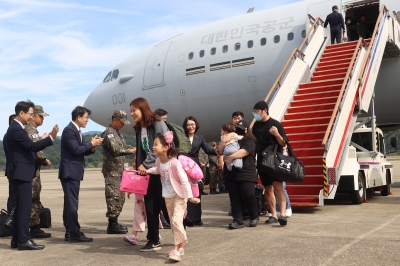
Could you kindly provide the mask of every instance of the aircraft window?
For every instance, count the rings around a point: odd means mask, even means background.
[[[223,53],[226,53],[228,50],[228,46],[226,45],[225,44],[222,48]]]
[[[252,48],[253,46],[253,41],[251,40],[249,40],[247,44],[248,48]]]
[[[205,50],[201,50],[199,53],[200,58],[202,58],[203,57],[205,52],[203,51]]]
[[[305,38],[306,36],[306,32],[304,29],[301,33],[302,38]]]
[[[291,41],[294,39],[294,33],[292,32],[291,31],[288,35],[288,40]]]
[[[267,45],[266,44],[267,41],[266,38],[262,38],[260,41],[261,46]]]
[[[106,76],[103,81],[105,83],[109,81],[110,81],[110,79],[112,72],[110,71]]]
[[[275,35],[274,38],[274,43],[279,43],[280,39],[280,35]]]
[[[111,81],[117,79],[119,74],[119,70],[117,69],[113,71],[112,76],[110,80]]]
[[[216,49],[217,48],[213,47],[210,52],[212,54],[210,55],[215,55],[216,51]]]
[[[188,57],[190,61],[191,60],[193,59],[193,52],[190,52]]]
[[[236,43],[235,45],[235,49],[236,51],[240,50],[240,45],[241,47],[240,43]]]

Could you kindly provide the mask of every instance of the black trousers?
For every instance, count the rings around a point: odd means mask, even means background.
[[[147,219],[147,223],[148,231],[147,237],[148,241],[155,243],[159,242],[159,216],[161,209],[161,203],[163,199],[162,196],[162,187],[160,177],[160,175],[150,175],[150,179],[147,193],[144,197],[145,207]],[[168,216],[167,214],[163,216]]]
[[[232,216],[239,224],[243,224],[243,206],[246,206],[250,216],[250,219],[254,220],[258,218],[257,201],[255,195],[255,182],[240,182],[236,181],[226,180],[226,184],[228,189],[232,211]]]
[[[192,203],[188,201],[187,204],[187,217],[193,222],[199,222],[202,220],[201,215],[202,217],[202,213],[201,202],[197,204]],[[200,183],[202,184],[199,183],[199,197],[198,197],[201,201],[201,192],[202,192],[204,188],[204,184]]]
[[[170,223],[170,221],[167,208],[166,205],[165,200],[166,199],[162,198],[161,203],[161,208],[162,214],[165,220],[169,225]],[[161,215],[160,213],[160,218],[162,222],[162,220]]]
[[[13,227],[12,242],[15,242],[21,244],[29,240],[30,238],[29,229],[31,213],[32,203],[32,181],[15,180],[11,180],[10,183],[12,189],[12,193],[15,197],[15,206],[13,218]]]
[[[342,32],[340,27],[335,27],[330,29],[331,35],[331,44],[334,44],[336,40],[336,43],[341,43],[342,41]]]
[[[12,182],[11,183],[9,179],[9,196],[7,202],[7,211],[9,215],[14,209],[16,204],[16,201],[15,196],[13,191]]]
[[[63,219],[63,223],[67,233],[68,231],[72,235],[78,237],[81,235],[80,226],[78,219],[78,207],[79,201],[80,181],[73,180],[69,179],[60,179],[64,193],[64,200]]]

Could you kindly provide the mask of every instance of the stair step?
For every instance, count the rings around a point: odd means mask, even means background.
[[[318,195],[315,199],[315,196],[311,195],[298,195],[304,197],[293,197],[290,195],[289,194],[291,204],[293,203],[291,202],[299,204],[303,203],[308,204],[313,203],[317,203],[319,202],[319,198]]]
[[[294,208],[313,208],[318,207],[318,203],[320,202],[307,203],[299,202],[300,203],[295,202],[291,203],[292,210]]]
[[[346,59],[350,58],[351,59],[354,53],[354,50],[349,53],[339,52],[341,53],[330,53],[326,54],[324,53],[321,58],[321,62],[323,60],[332,61],[342,59]]]
[[[290,120],[306,118],[312,118],[317,117],[330,116],[332,115],[332,111],[330,110],[320,110],[318,111],[314,111],[299,113],[289,113],[285,114],[284,119],[285,120]]]
[[[319,197],[319,195],[290,195],[290,198],[293,199],[302,199],[306,198],[313,199],[318,199]]]
[[[308,126],[308,125],[285,127],[285,132],[290,133],[303,133],[308,132],[323,131],[327,129],[328,123],[324,124],[319,124]]]
[[[305,118],[290,120],[285,120],[281,121],[281,125],[282,124],[284,128],[295,126],[310,126],[316,124],[328,124],[331,118],[330,116],[325,116],[327,117],[319,117],[309,118]]]
[[[315,76],[311,78],[311,82],[315,81],[326,80],[341,78],[345,78],[347,72],[343,72],[341,73],[330,74],[319,76]]]
[[[331,97],[338,96],[340,92],[340,89],[336,90],[330,90],[318,92],[311,93],[307,93],[297,94],[295,95],[293,100],[295,101],[298,100],[317,99],[327,97]]]
[[[286,189],[289,195],[293,194],[294,195],[319,195],[319,192],[322,188],[323,190],[323,185],[289,185],[289,183],[286,187]]]
[[[315,138],[319,138],[323,139],[324,135],[325,135],[325,131],[321,131],[317,132],[308,132],[300,133],[294,132],[296,133],[290,133],[286,132],[286,135],[290,142],[292,141],[301,140],[311,140]]]
[[[337,78],[339,79],[334,79],[322,81],[317,81],[306,83],[301,83],[299,86],[300,89],[308,88],[323,87],[324,87],[332,85],[338,85],[338,84],[342,85],[344,81],[344,78]]]
[[[320,71],[316,71],[313,73],[313,77],[326,75],[330,75],[340,73],[347,73],[348,68],[344,67],[345,68],[337,68],[328,70]]]
[[[287,112],[290,114],[306,112],[322,110],[329,110],[333,111],[336,102],[333,103],[317,104],[310,106],[305,106],[307,107],[302,106],[298,107],[292,107],[292,106],[288,108]]]
[[[308,140],[294,141],[290,141],[290,143],[295,152],[296,152],[297,149],[302,148],[306,148],[321,147],[323,139],[316,139],[312,140]]]
[[[319,165],[319,163],[322,167],[323,163],[323,160],[321,156],[297,156],[298,159],[302,161],[304,165]],[[318,145],[322,146],[322,140],[321,138],[321,143]],[[289,142],[292,143],[292,141]],[[295,152],[297,151],[295,150],[294,150]],[[320,175],[321,177],[323,176],[321,175]]]
[[[309,165],[305,166],[305,169],[306,175],[323,175],[323,169],[322,162],[321,164],[315,165]],[[322,158],[323,155],[320,155],[318,156]],[[300,156],[298,157],[302,157],[304,156]],[[297,153],[296,154],[297,156]]]
[[[338,84],[325,86],[306,88],[298,88],[297,90],[297,94],[295,95],[299,95],[313,93],[321,93],[327,91],[338,90],[339,92],[342,86],[342,83]]]
[[[352,54],[354,53],[355,47],[354,48],[341,50],[337,49],[333,49],[327,50],[324,51],[323,56],[329,56],[339,54],[343,54],[341,53],[346,54],[350,53]]]
[[[337,44],[329,45],[326,47],[325,51],[340,50],[342,50],[355,49],[357,45],[357,41],[353,41],[355,42],[349,42]]]
[[[290,105],[292,106],[290,107],[310,106],[309,105],[317,104],[336,103],[338,97],[336,96],[332,96],[334,97],[326,97],[317,99],[297,100],[292,101]]]
[[[298,149],[294,150],[296,155],[296,156],[300,157],[305,156],[321,156],[321,158],[324,154],[324,147],[314,147],[312,148],[296,148]],[[322,164],[320,165],[317,166],[320,167],[322,170]],[[308,173],[307,170],[306,168],[306,173]]]
[[[318,62],[318,66],[322,67],[327,66],[333,66],[339,64],[345,64],[349,65],[351,61],[351,58],[347,58],[345,59],[341,59],[337,60],[331,59],[321,59],[319,63]]]
[[[317,66],[317,69],[316,67],[315,72],[322,71],[328,71],[336,69],[344,68],[348,69],[349,65],[349,63],[337,63],[337,64],[325,66]]]

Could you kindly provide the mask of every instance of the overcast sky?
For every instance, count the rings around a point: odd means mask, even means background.
[[[62,130],[70,121],[72,109],[78,105],[82,105],[89,94],[102,80],[110,69],[122,60],[159,41],[183,32],[192,27],[237,15],[246,13],[249,7],[255,7],[255,11],[300,0],[272,0],[240,1],[234,0],[170,1],[150,0],[142,1],[134,0],[98,1],[18,0],[0,0],[0,74],[0,107],[0,140],[8,128],[8,116],[13,113],[16,102],[28,99],[43,106],[45,111],[51,116],[45,118],[44,124],[39,130],[40,134],[49,131],[56,122]],[[95,130],[102,131],[103,127],[91,121],[83,132]]]

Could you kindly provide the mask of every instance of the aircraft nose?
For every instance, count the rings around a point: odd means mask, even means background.
[[[103,120],[112,115],[110,115],[104,116],[107,112],[106,107],[110,104],[107,104],[107,98],[108,100],[107,93],[106,94],[107,88],[103,85],[105,84],[100,84],[91,92],[87,98],[84,103],[84,107],[92,111],[90,118],[93,121],[99,124],[103,124]]]

